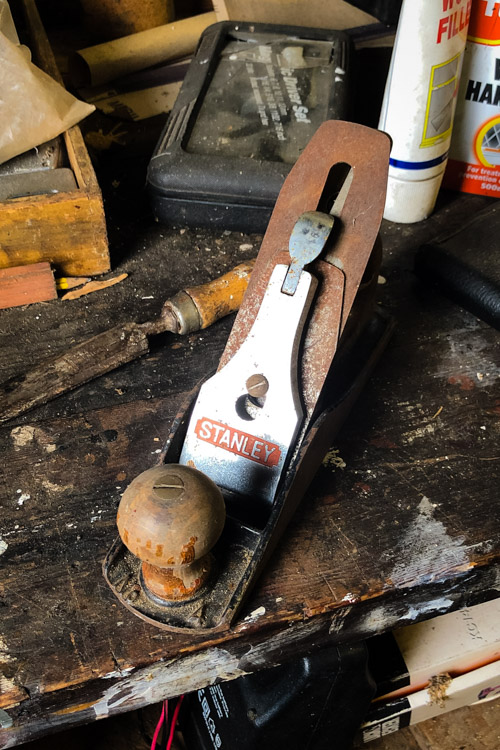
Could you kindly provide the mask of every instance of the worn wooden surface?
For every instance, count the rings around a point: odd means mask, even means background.
[[[0,309],[25,305],[57,298],[57,291],[53,273],[48,263],[39,263],[26,266],[22,266],[5,269],[0,269]]]
[[[385,356],[323,464],[314,483],[234,628],[211,641],[162,632],[134,617],[116,601],[101,576],[101,562],[115,535],[115,514],[120,495],[133,476],[155,463],[171,422],[187,391],[216,365],[231,326],[229,318],[186,338],[160,335],[146,358],[125,366],[0,428],[2,471],[0,486],[0,708],[0,746],[10,746],[52,731],[135,708],[213,682],[276,664],[322,644],[362,637],[498,595],[500,547],[498,492],[500,473],[500,334],[416,281],[412,271],[413,254],[420,243],[459,224],[488,202],[486,198],[445,195],[432,219],[412,227],[383,224],[385,254],[378,300],[397,320],[397,328]],[[126,281],[100,293],[62,304],[57,301],[0,313],[0,376],[2,380],[111,326],[129,320],[148,320],[158,315],[163,300],[185,286],[202,283],[256,253],[259,238],[213,231],[161,227],[152,220],[141,192],[144,163],[134,169],[121,152],[102,161],[115,270],[130,273]]]
[[[165,302],[160,314],[155,320],[139,324],[131,322],[112,327],[68,349],[60,355],[43,360],[20,377],[16,376],[0,384],[0,422],[14,418],[38,405],[47,403],[54,398],[144,355],[149,351],[148,337],[156,333],[169,331],[183,334],[207,327],[219,319],[239,309],[255,261],[251,260],[240,264],[222,276],[201,285],[182,290],[179,300],[176,295]],[[52,297],[41,295],[42,290],[37,289],[38,297],[31,301],[41,301],[57,297],[53,276],[48,263],[22,268],[15,274],[13,269],[0,270],[0,308],[15,306],[8,302],[13,298],[12,289],[26,274],[23,268],[34,268],[41,272],[39,266],[46,265],[53,287]],[[127,277],[125,273],[107,280],[92,281],[80,288],[63,294],[61,300],[73,300],[92,292],[100,291],[122,281]],[[25,289],[24,294],[18,293],[16,297],[18,305],[29,302]],[[183,298],[191,301],[192,307],[187,307]],[[190,310],[192,314],[186,316],[186,310]],[[5,304],[2,296],[5,288],[5,299]]]

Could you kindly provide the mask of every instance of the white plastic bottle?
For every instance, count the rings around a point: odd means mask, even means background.
[[[472,11],[466,48],[449,159],[443,184],[447,187],[467,192],[500,198],[500,0],[473,0]]]
[[[444,172],[451,136],[459,80],[471,9],[471,0],[404,0],[401,12],[379,125],[393,140],[390,162],[387,195],[384,217],[395,222],[412,223],[426,218],[433,210]]]

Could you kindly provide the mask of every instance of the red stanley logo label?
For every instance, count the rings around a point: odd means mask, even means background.
[[[221,423],[205,418],[199,418],[195,428],[195,433],[199,439],[265,466],[272,467],[278,464],[281,454],[279,446],[275,444],[238,430]]]

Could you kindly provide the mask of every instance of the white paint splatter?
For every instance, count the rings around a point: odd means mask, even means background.
[[[15,449],[19,449],[24,447],[34,440],[35,428],[34,426],[27,425],[17,427],[11,430],[11,436],[13,440]]]
[[[27,446],[35,440],[42,446],[47,453],[51,453],[55,451],[57,447],[55,443],[51,442],[47,442],[48,437],[44,431],[34,426],[28,425],[16,427],[11,431],[11,435],[14,445],[15,450],[19,450]]]
[[[264,615],[266,611],[265,607],[261,606],[253,611],[246,617],[244,618],[244,622],[252,621]]]
[[[60,484],[56,484],[46,479],[45,478],[42,482],[43,487],[50,492],[63,492],[74,488],[74,484],[66,484],[62,485]]]
[[[393,612],[387,607],[383,605],[376,606],[366,615],[362,619],[362,625],[363,631],[374,632],[379,632],[382,630],[394,629],[400,621],[400,615]]]
[[[110,672],[109,672],[104,675],[103,675],[102,679],[111,679],[117,677],[124,677],[130,674],[134,669],[134,667],[129,667],[121,670],[117,670]]]
[[[401,617],[401,620],[409,620],[413,621],[421,618],[422,615],[431,613],[435,616],[437,616],[441,613],[449,611],[453,604],[452,600],[443,597],[442,598],[416,604],[415,606],[409,605],[407,613]]]
[[[432,581],[439,580],[447,570],[466,567],[467,570],[470,565],[466,550],[464,546],[465,536],[450,537],[443,523],[433,517],[435,507],[428,498],[424,496],[418,507],[418,515],[409,526],[398,546],[399,557],[400,561],[395,566],[389,577],[395,586],[402,588],[409,587]]]
[[[9,715],[4,709],[0,709],[0,728],[3,729],[7,729],[13,726],[13,720]]]
[[[351,593],[347,593],[342,599],[341,601],[343,602],[347,602],[352,603],[356,602],[357,600],[356,596]]]
[[[22,506],[27,499],[28,501],[31,497],[31,495],[27,493],[22,493],[19,498],[18,497],[17,504],[18,506]]]
[[[8,547],[8,545],[0,536],[0,555],[4,554]]]
[[[137,708],[188,692],[192,692],[208,684],[212,684],[220,680],[230,680],[249,673],[238,666],[239,658],[220,648],[214,648],[205,653],[195,654],[180,660],[176,659],[156,663],[142,669],[136,669],[133,674],[106,689],[99,700],[92,706],[97,718],[105,717],[111,712],[115,712],[117,707],[126,704],[128,711]]]
[[[435,433],[436,429],[436,424],[431,422],[424,425],[406,433],[404,433],[403,437],[407,443],[411,444],[417,439],[424,438]]]
[[[453,606],[453,600],[444,597],[436,599],[408,605],[406,612],[395,612],[391,604],[375,606],[367,615],[362,618],[361,628],[365,631],[376,633],[385,630],[392,630],[397,627],[422,618],[431,614],[437,616],[446,612]]]
[[[3,636],[0,635],[0,661],[4,663],[11,662],[16,660],[9,652],[9,650]]]
[[[479,321],[473,337],[469,335],[468,330],[462,335],[447,339],[448,348],[441,347],[442,360],[434,377],[443,377],[446,381],[452,374],[458,374],[470,378],[478,388],[490,386],[500,377],[500,368],[497,361],[491,357],[489,338],[479,330]]]
[[[343,630],[345,622],[347,618],[352,611],[352,606],[346,606],[341,608],[336,609],[333,613],[329,628],[329,634],[339,633]]]

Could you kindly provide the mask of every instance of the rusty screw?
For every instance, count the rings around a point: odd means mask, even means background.
[[[184,483],[181,477],[167,469],[167,471],[153,484],[153,489],[158,497],[164,500],[175,500],[181,497],[184,493]]]
[[[189,599],[200,589],[209,575],[212,557],[210,552],[222,532],[225,519],[225,506],[222,494],[216,484],[203,473],[188,466],[169,464],[155,467],[144,472],[133,480],[123,495],[118,511],[117,520],[118,530],[123,542],[133,554],[143,562],[141,570],[145,593],[157,600],[168,602]]]
[[[269,383],[267,379],[264,375],[260,374],[254,374],[247,379],[246,384],[247,391],[249,395],[255,398],[263,398],[267,394],[269,387]]]

